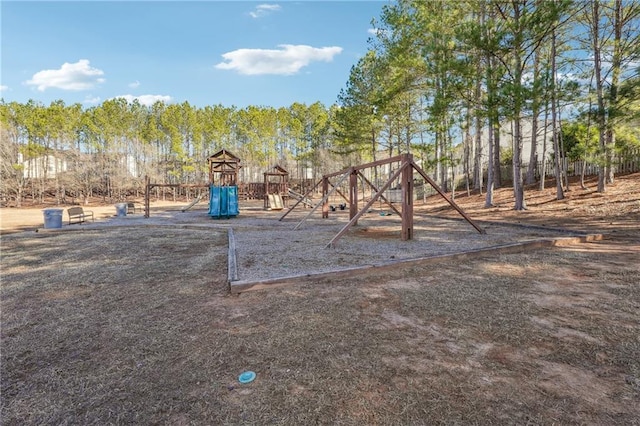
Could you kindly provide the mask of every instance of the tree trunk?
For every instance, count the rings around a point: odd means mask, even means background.
[[[560,111],[558,111],[558,120],[559,140],[560,150],[563,154],[562,159],[563,163],[562,164],[562,168],[564,183],[565,191],[570,191],[570,183],[568,173],[568,162],[567,157],[565,153],[566,151],[564,145],[564,141],[562,135],[562,116]]]
[[[622,18],[622,0],[615,0],[614,9],[614,37],[613,54],[611,68],[611,81],[609,93],[609,109],[606,136],[606,180],[607,184],[612,184],[614,180],[613,155],[615,144],[615,135],[612,118],[615,119],[617,115],[618,99],[618,90],[621,68],[622,57],[621,46],[623,19]]]
[[[502,182],[500,164],[500,138],[501,140],[499,120],[494,123],[494,137],[493,144],[494,142],[493,157],[494,178],[493,182],[495,188],[499,188],[502,186]]]
[[[522,48],[523,42],[521,33],[518,29],[515,34],[513,50],[514,86],[514,94],[513,98],[514,102],[513,114],[514,120],[513,149],[513,186],[515,201],[514,209],[518,211],[526,209],[526,205],[524,197],[524,192],[523,179],[521,170],[522,154],[522,135],[521,130],[522,110],[524,106],[524,101],[522,87],[522,75],[523,71]],[[520,27],[521,23],[520,6],[519,2],[513,2],[514,20],[516,26]]]
[[[556,184],[556,191],[557,189],[556,199],[560,200],[564,199],[564,195],[562,185],[562,175],[561,164],[562,154],[558,140],[559,130],[557,123],[557,111],[556,88],[556,44],[555,31],[552,31],[551,56],[551,73],[552,77],[551,94],[552,124],[552,133],[554,149]]]
[[[600,46],[599,23],[600,17],[599,4],[599,0],[592,0],[591,4],[592,8],[591,34],[594,59],[594,69],[596,80],[596,92],[598,105],[597,112],[597,120],[599,135],[600,160],[598,175],[598,184],[597,191],[601,193],[606,192],[606,177],[605,173],[606,149],[606,128],[604,96],[604,83],[602,79],[601,50]]]
[[[483,151],[482,142],[482,120],[479,111],[476,109],[475,120],[475,125],[476,129],[475,138],[475,146],[474,169],[474,175],[473,179],[474,183],[474,189],[479,191],[482,195],[483,185],[483,172],[482,155]],[[481,99],[481,83],[479,78],[476,85],[476,99]]]
[[[435,180],[440,183],[441,187],[443,186],[444,182],[442,178],[442,166],[441,162],[442,152],[440,137],[440,133],[436,131],[435,136]]]
[[[539,107],[540,104],[539,99],[539,95],[533,92],[531,133],[531,146],[527,174],[526,183],[531,184],[535,183],[535,174],[537,166],[537,133],[538,129]],[[534,88],[539,79],[539,53],[536,51],[534,58]]]
[[[540,180],[539,190],[542,191],[545,189],[546,169],[547,142],[548,128],[548,104],[545,104],[544,122],[543,141],[542,157],[541,161]]]
[[[517,114],[514,124],[513,159],[513,185],[515,201],[514,210],[526,210],[526,205],[524,195],[524,186],[521,163],[522,142],[521,125],[521,118]]]
[[[492,139],[494,136],[494,126],[490,119],[488,130],[489,145],[488,143],[488,159],[487,178],[487,182],[485,202],[485,208],[493,207],[493,192],[494,168],[493,145]]]
[[[472,144],[472,139],[470,131],[471,123],[471,117],[470,108],[468,104],[466,111],[465,133],[464,140],[464,171],[466,187],[467,192],[467,196],[470,196],[470,176],[471,172],[470,167],[470,160]]]

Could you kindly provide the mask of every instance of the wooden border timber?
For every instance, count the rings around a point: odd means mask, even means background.
[[[549,238],[519,243],[511,243],[490,247],[475,249],[464,252],[431,256],[391,262],[378,265],[370,265],[353,267],[339,270],[265,279],[250,281],[245,280],[233,281],[229,283],[230,291],[233,295],[249,291],[274,289],[297,284],[317,282],[318,280],[337,281],[355,277],[372,276],[378,276],[382,272],[393,273],[401,268],[416,266],[436,265],[443,262],[460,261],[490,255],[518,253],[526,249],[531,250],[552,247],[561,247],[603,240],[603,234],[588,234],[565,237]]]

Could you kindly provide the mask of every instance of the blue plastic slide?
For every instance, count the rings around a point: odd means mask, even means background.
[[[219,218],[224,217],[228,218],[237,216],[239,212],[238,207],[238,193],[237,186],[220,186],[210,185],[209,215],[214,218]]]

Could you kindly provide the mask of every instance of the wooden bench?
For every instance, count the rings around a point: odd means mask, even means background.
[[[131,214],[136,213],[136,210],[137,208],[134,202],[128,202],[127,205],[127,214]],[[139,211],[139,208],[138,209]]]
[[[76,223],[84,223],[89,217],[93,222],[94,216],[92,211],[86,211],[81,207],[72,207],[67,210],[69,218],[69,225]]]

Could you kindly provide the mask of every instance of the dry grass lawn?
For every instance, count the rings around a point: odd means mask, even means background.
[[[541,224],[608,233],[604,241],[497,256],[486,255],[456,263],[405,267],[359,275],[340,281],[325,278],[309,283],[230,296],[227,291],[227,233],[222,229],[156,226],[88,228],[65,232],[22,232],[2,237],[1,340],[2,425],[81,424],[287,424],[400,425],[469,424],[566,424],[631,425],[640,423],[640,174],[620,178],[607,195],[576,189],[562,202],[553,201],[554,191],[528,192],[531,211],[511,212],[508,189],[497,191],[495,209],[481,209],[481,195],[456,199],[474,218]],[[243,385],[236,378],[247,369],[258,373],[255,382]],[[429,213],[448,214],[437,201],[422,208]]]

